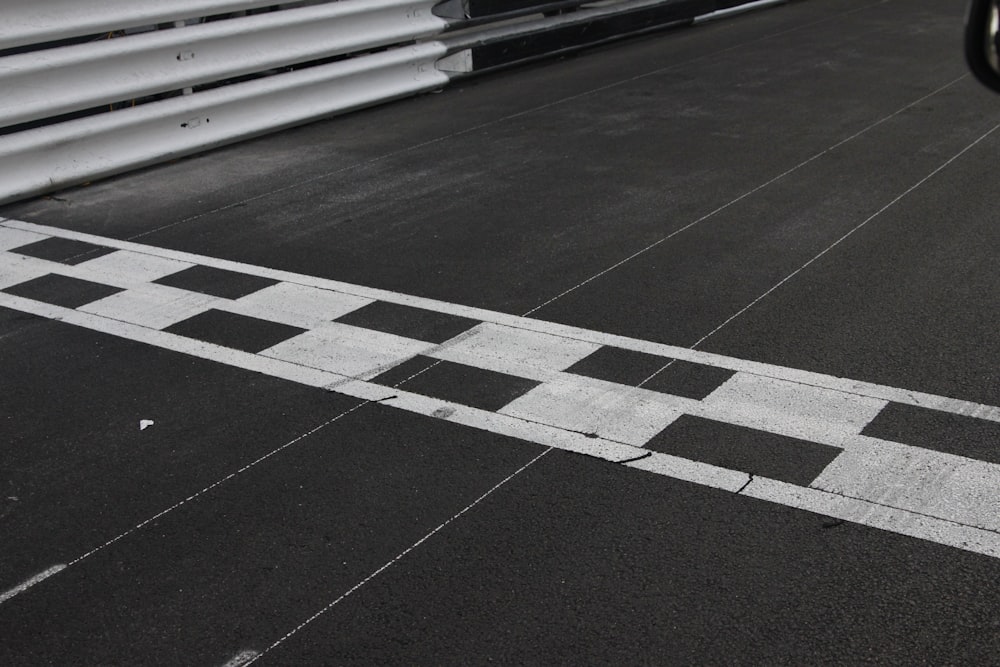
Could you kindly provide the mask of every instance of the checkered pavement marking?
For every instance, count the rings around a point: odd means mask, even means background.
[[[948,427],[992,433],[1000,422],[1000,408],[732,358],[328,280],[0,218],[0,305],[161,347],[403,409],[697,483],[1000,558],[1000,464],[895,440],[896,431],[882,423],[874,438],[868,426],[899,406],[961,417]],[[65,304],[26,288],[36,282],[82,281],[97,288],[81,303]],[[42,258],[36,249],[69,248],[68,244],[43,243],[51,238],[86,245],[87,257]],[[727,452],[712,424],[724,427],[718,434],[742,432],[752,435],[739,449]],[[702,423],[700,444],[672,441],[682,424]],[[673,361],[683,372],[666,382],[633,382],[665,368]],[[397,371],[422,360],[425,372],[408,384]],[[252,319],[256,324],[250,341],[239,325]]]

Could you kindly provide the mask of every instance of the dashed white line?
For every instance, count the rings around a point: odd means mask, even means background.
[[[384,564],[327,605],[301,623],[296,627],[262,651],[246,664],[252,663],[280,645],[388,569],[443,529],[478,505],[484,500],[550,452],[553,448],[548,448],[539,454],[484,493],[463,509],[442,523],[392,559]]]
[[[251,663],[259,657],[259,652],[252,650],[245,650],[240,652],[235,656],[222,665],[222,667],[243,667]]]
[[[691,348],[696,348],[709,338],[745,313],[761,301],[825,255],[851,236],[916,190],[967,152],[983,141],[1000,128],[999,124],[992,128],[891,201],[838,239],[807,262],[784,278],[693,344]]]
[[[59,570],[53,571],[48,576],[66,568],[77,564],[137,531],[149,524],[207,493],[288,448],[344,417],[367,405],[369,401],[364,401],[345,411],[325,421],[317,426],[258,458],[210,485],[150,517],[102,544],[76,558],[66,565],[59,566]]]
[[[643,255],[676,236],[711,218],[747,198],[779,181],[851,141],[857,138],[964,79],[969,75],[965,74],[924,96],[869,125],[852,135],[836,143],[739,196],[643,248],[616,263],[569,288],[526,312],[525,317],[530,315],[599,278]],[[728,324],[729,319],[718,328],[709,334],[706,338]],[[697,347],[704,338],[691,346]],[[911,191],[907,191],[900,199]]]
[[[47,569],[5,592],[0,595],[0,604],[4,603],[37,584],[65,569],[67,564],[58,564]]]

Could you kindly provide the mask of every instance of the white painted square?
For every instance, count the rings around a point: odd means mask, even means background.
[[[82,270],[91,274],[96,278],[104,277],[121,285],[130,285],[154,281],[193,266],[194,264],[177,260],[131,251],[120,250],[83,262],[77,265]]]
[[[385,333],[337,323],[331,323],[287,340],[261,352],[262,355],[361,379],[369,379],[407,359],[431,349],[433,344]]]
[[[241,314],[309,329],[319,327],[346,314],[373,302],[375,300],[334,291],[291,283],[282,282],[245,296],[226,306],[226,310]]]
[[[0,225],[0,251],[9,250],[23,246],[50,238],[49,236],[33,232],[7,227]]]
[[[565,429],[598,436],[641,447],[680,416],[682,412],[642,398],[643,391],[627,387],[601,388],[564,381],[553,381],[540,385],[504,407],[501,413]]]
[[[435,353],[435,357],[497,371],[518,375],[517,366],[525,366],[555,371],[563,370],[599,349],[601,345],[544,333],[515,328],[492,323],[482,323],[457,338],[454,343],[448,343]]]
[[[108,318],[159,330],[211,309],[221,300],[217,297],[181,290],[164,286],[148,285],[142,288],[125,290],[78,308],[79,310]]]
[[[838,494],[867,500],[877,504],[906,510],[963,524],[1000,532],[1000,465],[887,441],[862,437],[833,461],[813,483],[812,487]]]
[[[44,261],[13,254],[0,253],[0,289],[4,289],[50,273],[49,269]]]
[[[887,401],[818,387],[741,372],[736,374],[703,400],[702,404],[711,410],[705,416],[729,423],[835,446],[843,446],[844,439],[857,434],[886,406]]]

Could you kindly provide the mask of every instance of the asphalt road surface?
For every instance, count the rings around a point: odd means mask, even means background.
[[[996,161],[1000,153],[1000,99],[974,83],[961,60],[962,3],[937,0],[806,0],[717,22],[657,34],[461,83],[441,92],[337,118],[0,210],[0,665],[634,664],[1000,664],[1000,217],[996,210]]]

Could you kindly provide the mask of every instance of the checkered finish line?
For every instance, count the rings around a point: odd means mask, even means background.
[[[0,306],[484,430],[595,457],[634,468],[1000,558],[1000,408],[685,349],[375,289],[0,218]]]

